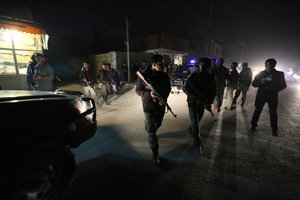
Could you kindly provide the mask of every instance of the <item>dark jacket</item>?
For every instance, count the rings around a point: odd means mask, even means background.
[[[90,69],[88,70],[86,70],[83,66],[80,72],[79,77],[81,84],[83,87],[87,87],[88,86],[87,82],[85,82],[87,81],[91,82],[92,86],[95,82],[95,79],[93,73]],[[86,78],[86,81],[85,80]]]
[[[255,105],[268,101],[278,101],[278,92],[286,88],[287,87],[286,82],[284,77],[284,73],[275,69],[273,69],[269,72],[265,70],[257,74],[252,82],[252,86],[254,87],[258,87],[257,94],[255,102]],[[265,84],[261,82],[262,78],[266,80]]]
[[[252,72],[250,68],[244,68],[246,69],[242,69],[242,70],[239,74],[239,84],[240,88],[250,87],[252,80]]]
[[[214,78],[214,74],[206,72],[195,72],[190,75],[185,82],[183,86],[183,91],[187,94],[188,100],[187,98],[188,102],[192,103],[195,101],[201,101],[208,104],[212,103],[216,93],[216,83]]]
[[[214,75],[215,73],[216,79],[216,83],[217,87],[225,87],[226,85],[226,80],[228,79],[229,75],[229,69],[224,66],[218,66],[220,67],[215,67],[215,69],[213,71]]]
[[[167,99],[171,91],[171,86],[169,77],[166,72],[160,71],[147,70],[146,73],[142,73],[142,74],[147,82],[153,86],[153,87],[159,95],[163,98],[166,103]],[[136,93],[140,96],[141,96],[143,107],[143,111],[146,112],[155,112],[162,109],[166,109],[165,108],[164,106],[160,106],[158,101],[156,102],[153,101],[151,96],[150,94],[150,90],[146,88],[146,84],[139,78],[138,77],[136,84]]]
[[[227,87],[234,88],[232,89],[236,89],[238,88],[239,76],[238,72],[235,68],[234,70],[232,70],[229,74],[227,82]]]
[[[25,78],[28,84],[30,84],[30,86],[34,87],[35,83],[34,78],[33,80],[34,70],[34,66],[38,65],[36,64],[38,63],[34,60],[30,62],[27,65],[27,69]]]
[[[111,71],[102,69],[100,69],[97,76],[97,79],[99,83],[105,83],[103,82],[107,83],[112,84],[113,80],[112,82],[112,75]]]

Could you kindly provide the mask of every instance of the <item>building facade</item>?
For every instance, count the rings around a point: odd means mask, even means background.
[[[25,78],[27,64],[31,59],[32,54],[36,52],[42,52],[48,49],[48,39],[49,37],[46,32],[41,25],[28,20],[23,20],[16,18],[1,15],[0,18],[0,85],[2,89],[27,89]]]

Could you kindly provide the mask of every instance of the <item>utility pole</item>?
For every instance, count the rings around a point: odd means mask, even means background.
[[[130,82],[131,78],[130,73],[131,75],[130,68],[130,63],[129,48],[129,30],[128,19],[128,15],[126,15],[126,38],[127,54],[127,58],[128,74],[128,82]]]

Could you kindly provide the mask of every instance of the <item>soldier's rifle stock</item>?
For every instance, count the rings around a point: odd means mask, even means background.
[[[155,89],[151,84],[146,81],[142,74],[138,71],[136,73],[138,77],[142,80],[148,89],[153,92],[156,97],[157,97],[159,102],[163,105],[166,106],[167,110],[170,111],[170,112],[176,119],[177,115],[178,114],[174,114],[171,108],[168,104],[162,97]]]

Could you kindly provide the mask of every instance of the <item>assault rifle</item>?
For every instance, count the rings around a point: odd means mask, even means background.
[[[219,120],[214,117],[214,113],[211,108],[211,104],[208,102],[204,102],[205,109],[209,112],[214,121],[215,122]],[[201,98],[202,94],[201,96],[200,94],[197,89],[196,89],[194,85],[193,86],[190,82],[186,82],[186,84],[188,84],[197,95],[197,96]]]
[[[88,80],[83,72],[82,73],[82,74],[84,82],[86,82],[89,87],[94,90],[95,94],[96,92],[96,91],[94,87]]]
[[[167,110],[171,112],[171,113],[176,119],[177,115],[178,114],[174,114],[171,108],[165,100],[164,102],[164,99],[160,96],[162,95],[159,95],[152,85],[147,82],[143,76],[138,70],[136,73],[139,78],[146,84],[146,88],[150,88],[148,89],[154,93],[154,94],[158,99],[160,104],[161,104],[167,107]]]

